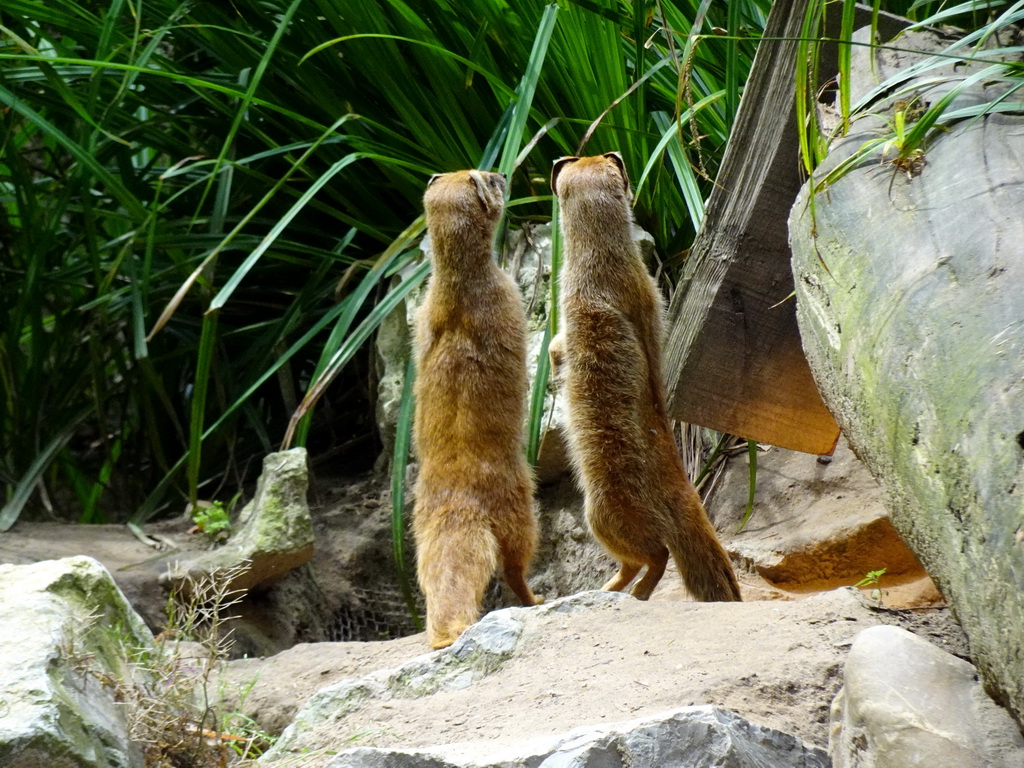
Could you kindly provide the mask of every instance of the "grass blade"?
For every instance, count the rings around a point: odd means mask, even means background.
[[[838,66],[838,84],[840,100],[840,112],[843,122],[842,135],[846,135],[849,130],[851,111],[852,43],[853,27],[855,18],[856,4],[855,0],[843,0],[843,6],[841,23],[840,40],[837,44]],[[874,55],[870,59],[874,62]]]
[[[542,343],[538,354],[536,370],[531,389],[527,429],[527,441],[526,446],[527,460],[531,467],[536,467],[539,454],[541,435],[544,416],[544,407],[550,370],[550,360],[548,354],[548,349],[551,338],[551,327],[549,323],[545,328]]]
[[[752,440],[747,440],[748,452],[748,464],[749,470],[748,493],[748,500],[744,514],[736,533],[742,532],[751,518],[753,512],[757,481],[758,443]]]
[[[197,219],[213,182],[219,177],[217,172],[234,144],[235,138],[253,100],[255,93],[261,82],[271,59],[277,50],[282,37],[289,26],[293,17],[303,0],[293,0],[278,22],[274,35],[267,45],[262,57],[257,65],[237,108],[231,125],[221,146],[220,152],[215,161],[213,173],[209,176],[209,182],[200,197],[193,220]]]
[[[198,485],[203,428],[205,419],[206,400],[210,382],[213,358],[215,351],[218,312],[214,311],[206,314],[203,318],[190,410],[191,414],[187,474],[189,499],[194,507],[198,500]]]
[[[290,447],[299,419],[303,418],[321,397],[328,386],[366,340],[377,328],[386,316],[416,287],[425,279],[431,266],[425,262],[417,267],[397,288],[391,290],[383,300],[375,306],[367,317],[345,341],[331,360],[319,378],[314,382],[293,415],[284,439],[282,450]]]
[[[395,439],[391,476],[392,514],[391,522],[393,554],[402,594],[417,631],[422,631],[423,627],[412,586],[412,571],[405,557],[405,539],[406,525],[404,485],[410,447],[412,426],[414,414],[414,397],[415,367],[414,360],[410,358],[406,367]]]
[[[522,144],[525,128],[557,16],[558,8],[557,3],[547,5],[536,34],[526,69],[521,79],[514,98],[513,108],[502,154],[498,167],[498,171],[510,177],[514,170],[514,164]]]

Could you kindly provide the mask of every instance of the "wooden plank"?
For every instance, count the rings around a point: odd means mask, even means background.
[[[794,450],[820,454],[833,452],[840,430],[821,398],[802,352],[796,320],[793,286],[787,228],[787,216],[800,188],[799,149],[794,112],[797,43],[808,0],[780,0],[774,4],[743,95],[730,143],[682,278],[670,302],[665,360],[670,412],[677,419]],[[837,70],[835,50],[823,52],[821,70],[828,78]],[[880,27],[899,29],[897,17],[884,15]],[[870,8],[858,7],[858,23],[870,23]],[[830,31],[838,29],[838,17],[830,18]]]

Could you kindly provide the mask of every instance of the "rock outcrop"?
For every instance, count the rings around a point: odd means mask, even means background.
[[[294,448],[287,451],[269,454],[265,457],[254,497],[242,510],[236,525],[236,531],[224,546],[204,552],[186,552],[171,566],[166,578],[178,591],[187,592],[191,582],[230,571],[235,574],[227,588],[231,591],[243,591],[272,584],[290,571],[308,562],[313,557],[314,539],[310,514],[307,502],[308,476],[305,448]]]
[[[748,501],[749,463],[745,452],[729,461],[718,489],[707,506],[709,514],[721,532],[722,541],[733,558],[751,568],[772,585],[791,592],[819,591],[858,583],[867,573],[886,570],[880,585],[891,589],[918,580],[927,581],[927,574],[892,525],[880,486],[842,439],[832,457],[825,461],[811,455],[775,448],[760,453],[757,466],[755,501],[751,518],[742,531],[737,531]],[[932,597],[940,598],[931,586]]]
[[[328,764],[334,751],[351,747],[379,747],[398,752],[460,743],[481,756],[499,749],[518,750],[528,739],[543,738],[550,747],[576,728],[658,716],[683,706],[711,704],[770,729],[783,731],[820,750],[827,744],[828,706],[839,687],[839,672],[847,647],[857,632],[880,621],[867,603],[854,590],[838,590],[801,601],[724,604],[639,601],[618,593],[589,592],[533,608],[510,608],[490,613],[448,649],[419,656],[400,665],[336,681],[310,696],[272,751],[262,759],[268,764],[301,757],[303,768],[318,768]],[[258,720],[266,698],[293,680],[298,658],[293,654],[279,670],[267,660],[246,704]],[[309,664],[323,663],[327,651],[309,647]],[[254,664],[236,661],[248,676]],[[296,690],[289,697],[302,700],[304,693]]]
[[[835,768],[962,768],[969,766],[1008,768],[1024,765],[1024,739],[1007,711],[996,706],[983,690],[974,667],[909,632],[892,626],[875,626],[857,635],[844,666],[844,687],[833,703],[829,751]]]
[[[103,684],[100,679],[126,679],[126,648],[144,648],[152,645],[152,634],[124,598],[103,566],[89,557],[72,557],[20,566],[0,565],[0,634],[3,638],[3,660],[0,664],[0,765],[22,768],[142,768],[142,753],[128,741],[126,719],[112,686]]]
[[[325,768],[530,768],[534,766],[571,766],[575,768],[608,768],[613,765],[634,768],[707,768],[712,765],[735,768],[830,768],[828,757],[822,750],[806,746],[794,737],[749,722],[729,711],[705,705],[681,708],[651,717],[611,725],[583,727],[553,738],[531,740],[507,749],[494,751],[460,745],[424,750],[407,750],[355,748],[332,759]]]
[[[822,393],[851,444],[885,490],[893,522],[955,610],[970,642],[971,654],[992,692],[1024,723],[1024,501],[1024,303],[1024,217],[1024,157],[1021,153],[1024,119],[1018,115],[993,114],[954,122],[934,134],[912,167],[896,167],[871,156],[837,180],[810,207],[806,187],[792,210],[790,228],[799,322],[806,354]],[[834,144],[816,180],[886,128],[867,119],[853,124],[857,132]],[[951,103],[948,113],[993,97],[1003,84],[982,79]],[[922,80],[940,74],[961,78],[981,67],[943,59],[947,69],[922,72]],[[864,94],[874,69],[863,66],[853,91]],[[898,45],[904,50],[921,38],[903,36]],[[921,84],[923,100],[934,101],[938,95]],[[870,108],[877,113],[893,110],[893,104],[879,103]],[[903,51],[897,55],[903,65],[914,60]]]

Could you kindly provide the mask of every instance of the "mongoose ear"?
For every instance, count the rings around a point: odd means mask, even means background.
[[[429,187],[436,181],[445,174],[433,174],[428,181],[427,187]]]
[[[603,157],[607,158],[613,161],[618,168],[622,177],[624,186],[624,190],[628,196],[631,192],[629,180],[623,159],[620,153],[612,151],[614,152],[603,153]]]
[[[579,158],[574,156],[565,156],[558,159],[554,162],[550,184],[553,194],[557,195],[557,178],[566,165],[573,163],[579,160]]]
[[[470,170],[469,175],[474,184],[479,201],[485,210],[490,210],[493,206],[495,201],[493,195],[488,188],[490,182],[488,176],[495,181],[502,177],[496,174],[485,174],[477,170]],[[502,196],[504,191],[504,179],[500,183],[501,191],[500,189],[499,200]]]

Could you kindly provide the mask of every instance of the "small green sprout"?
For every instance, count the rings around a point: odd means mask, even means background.
[[[855,588],[868,587],[873,587],[878,585],[881,576],[885,574],[888,568],[881,568],[883,569],[867,572],[863,578],[853,585]]]
[[[229,511],[221,501],[208,502],[200,501],[191,511],[191,517],[196,527],[213,542],[222,543],[231,535],[232,529]]]

